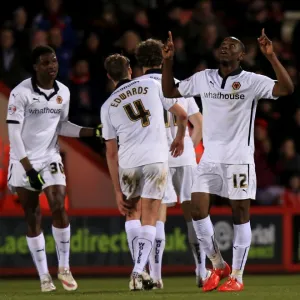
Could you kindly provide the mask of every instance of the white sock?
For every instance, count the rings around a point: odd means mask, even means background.
[[[56,245],[57,255],[59,264],[59,268],[69,268],[70,245],[70,235],[71,237],[70,223],[69,226],[65,228],[56,228],[52,225],[52,232]]]
[[[140,274],[142,273],[145,266],[148,261],[150,253],[154,244],[154,242],[156,234],[156,227],[148,225],[145,225],[141,227],[137,241],[135,248],[135,263],[133,271],[133,273],[137,273]]]
[[[214,230],[213,225],[211,221],[210,216],[200,220],[194,221],[193,219],[193,223],[195,231],[201,247],[211,261],[214,268],[221,268],[221,269],[225,267],[225,264],[220,252],[216,240],[215,242]]]
[[[48,268],[46,255],[45,240],[43,233],[36,237],[28,237],[26,236],[28,247],[32,256],[32,258],[37,269],[40,279],[43,280],[43,279],[49,272]]]
[[[125,229],[127,237],[128,247],[129,247],[133,262],[134,264],[135,262],[135,253],[134,251],[138,237],[140,229],[141,229],[141,224],[140,220],[131,220],[125,222]]]
[[[196,275],[201,277],[202,278],[206,278],[207,274],[206,263],[206,254],[202,249],[196,235],[195,230],[193,226],[193,222],[191,221],[187,222],[188,236],[189,243],[194,257],[196,268]]]
[[[233,253],[232,276],[235,277],[240,283],[244,282],[242,278],[245,265],[247,260],[248,254],[250,248],[252,235],[251,229],[250,222],[247,223],[239,225],[233,225],[234,227]]]
[[[163,277],[161,275],[163,254],[165,247],[165,226],[164,222],[160,221],[157,221],[156,226],[156,235],[154,243],[149,259],[150,277],[154,280],[159,280]]]

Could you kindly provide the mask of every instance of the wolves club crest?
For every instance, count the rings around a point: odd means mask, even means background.
[[[232,84],[232,88],[235,90],[238,90],[241,86],[240,82],[235,82]]]
[[[63,100],[61,96],[58,96],[56,100],[57,103],[60,104],[64,101]]]

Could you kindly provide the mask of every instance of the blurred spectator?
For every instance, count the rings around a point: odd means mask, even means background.
[[[258,44],[256,39],[248,39],[243,41],[246,49],[246,53],[242,62],[243,69],[244,67],[246,71],[254,71],[257,63],[256,59],[258,54],[259,49],[258,48]]]
[[[109,5],[106,5],[101,12],[100,16],[96,15],[93,19],[91,25],[91,30],[97,32],[99,35],[101,40],[105,40],[105,44],[103,45],[105,48],[105,53],[109,53],[111,50],[111,45],[113,45],[118,38],[122,35],[122,31],[120,27],[116,12],[113,6]]]
[[[280,182],[281,184],[286,186],[287,185],[292,174],[296,172],[300,172],[300,156],[297,152],[296,154],[295,144],[293,140],[294,139],[287,138],[282,144],[280,151],[280,156],[277,162],[276,167],[276,172],[280,177]]]
[[[62,33],[60,28],[55,27],[50,29],[49,34],[49,45],[55,50],[59,65],[59,68],[58,79],[64,83],[68,80],[69,74],[70,64],[72,56],[72,51],[68,48],[64,46]]]
[[[219,19],[216,16],[213,10],[212,3],[212,1],[208,0],[201,0],[196,3],[195,8],[193,11],[192,17],[190,21],[187,25],[187,38],[192,38],[192,39],[200,35],[201,35],[201,29],[203,25],[210,24],[215,24],[217,31],[217,35],[223,38],[223,37],[227,36],[227,32],[225,28],[221,23]]]
[[[75,64],[72,70],[69,84],[68,84],[70,91],[71,95],[69,117],[71,121],[82,126],[95,126],[99,123],[95,120],[99,114],[99,111],[101,103],[97,103],[98,99],[97,94],[97,90],[99,90],[99,87],[93,88],[91,84],[90,79],[89,66],[87,60],[78,60]]]
[[[103,83],[106,82],[106,73],[104,69],[104,55],[102,47],[101,42],[98,35],[94,32],[90,32],[84,40],[82,45],[78,49],[74,56],[74,60],[83,59],[88,61],[91,79],[92,80],[98,81]]]
[[[290,207],[300,207],[300,176],[299,174],[295,174],[290,177],[288,187],[284,189],[284,191],[282,194],[281,198],[283,205]]]
[[[44,11],[37,15],[34,20],[33,24],[33,28],[41,30],[47,31],[54,27],[58,28],[62,31],[64,46],[70,48],[74,47],[76,44],[76,37],[72,27],[71,18],[63,13],[61,0],[45,0],[45,7]]]
[[[189,76],[188,69],[188,58],[184,40],[180,37],[176,37],[174,40],[175,52],[174,63],[174,67],[175,71],[174,74],[176,78],[180,79],[184,79]]]
[[[28,75],[22,66],[21,61],[21,56],[19,52],[14,45],[14,35],[12,30],[7,28],[3,28],[0,33],[0,79],[7,85],[11,88],[14,88],[21,80],[25,79]]]
[[[139,36],[136,32],[132,31],[126,31],[120,39],[116,42],[115,46],[117,47],[116,51],[121,54],[126,56],[130,59],[130,63],[131,67],[133,70],[133,74],[132,76],[133,78],[138,76],[141,75],[140,69],[137,65],[137,62],[135,56],[135,51],[136,47],[141,40]]]
[[[148,12],[144,9],[139,9],[135,12],[134,17],[134,19],[133,24],[130,24],[129,29],[136,32],[141,38],[142,39],[144,40],[152,37],[152,35],[149,21],[147,13]]]
[[[25,52],[28,51],[29,47],[30,37],[30,29],[28,25],[28,18],[26,10],[22,7],[20,7],[14,11],[12,24],[12,28],[14,31],[15,41],[15,45],[19,51]]]

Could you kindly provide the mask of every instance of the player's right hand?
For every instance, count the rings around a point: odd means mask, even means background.
[[[36,170],[32,168],[32,169],[26,172],[27,177],[31,187],[37,190],[41,190],[43,185],[45,184],[45,182],[42,176]]]
[[[116,192],[116,199],[118,208],[120,212],[123,216],[129,215],[133,207],[131,207],[129,202],[125,200],[125,198],[122,192],[118,192],[117,194]]]
[[[174,45],[171,31],[169,31],[168,34],[168,38],[166,42],[163,47],[162,52],[163,58],[166,59],[172,59],[174,55],[175,49]]]
[[[182,154],[184,150],[184,139],[182,138],[178,138],[176,136],[172,143],[170,147],[170,151],[172,156],[174,157],[178,157],[178,156],[182,155]]]

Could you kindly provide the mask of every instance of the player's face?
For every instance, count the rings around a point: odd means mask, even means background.
[[[49,53],[47,54],[41,55],[36,65],[36,72],[42,77],[49,79],[49,80],[54,79],[56,78],[58,71],[58,63],[56,55],[53,53]]]
[[[243,52],[242,48],[239,41],[237,39],[231,38],[225,38],[221,44],[219,48],[219,54],[220,62],[226,62],[228,63],[236,61],[241,61],[243,58],[244,53]]]

